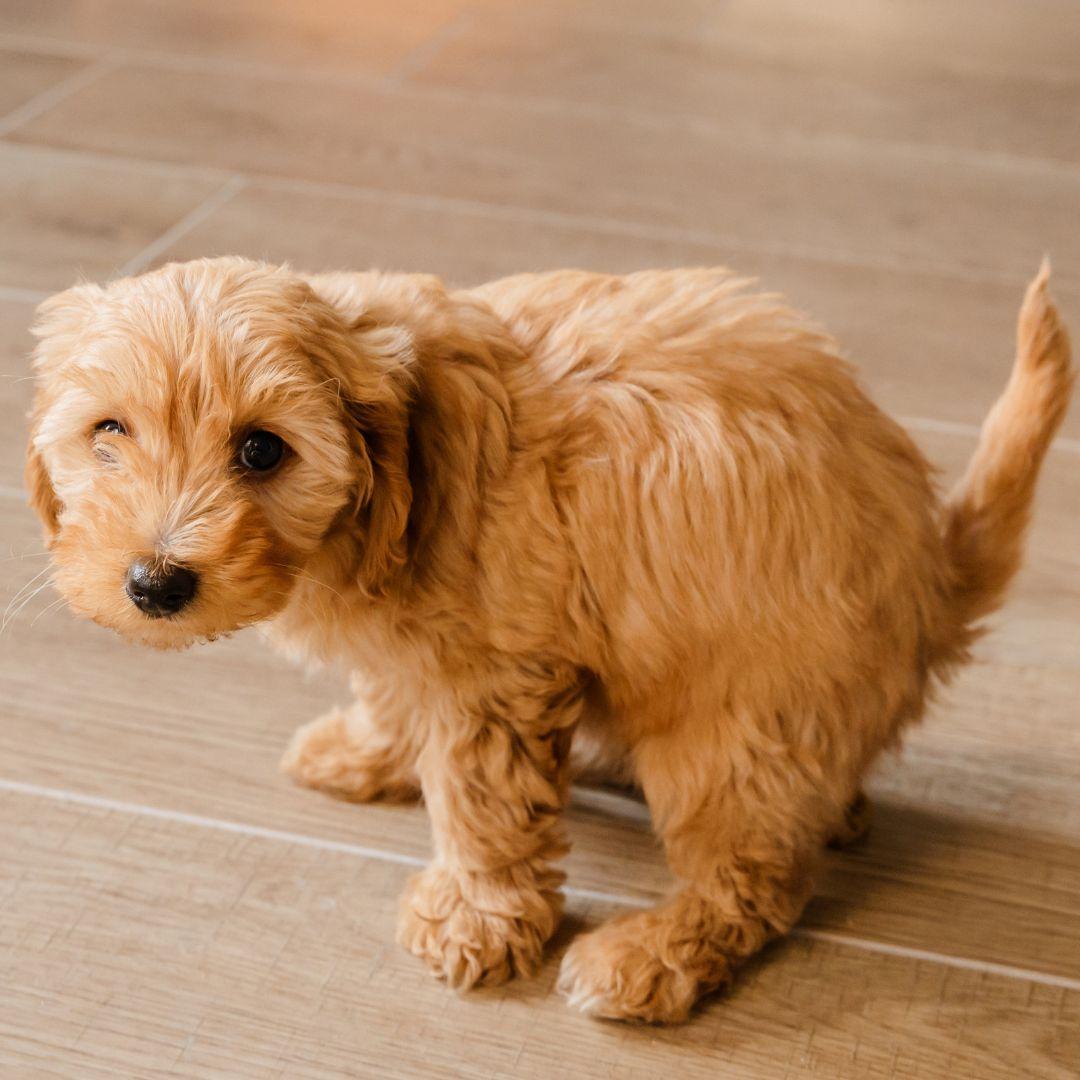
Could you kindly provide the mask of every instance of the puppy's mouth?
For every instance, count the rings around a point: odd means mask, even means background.
[[[54,549],[55,583],[73,613],[111,630],[130,643],[162,650],[181,650],[226,636],[277,616],[287,603],[297,578],[294,560],[261,548],[222,560],[186,558],[163,551],[132,552],[120,544],[94,547],[95,538],[71,528]]]
[[[125,575],[119,603],[104,611],[89,612],[91,619],[115,631],[128,641],[163,651],[176,651],[221,639],[276,616],[288,601],[286,582],[264,582],[250,593],[232,583],[216,580],[217,575],[179,566],[145,567],[134,565]]]
[[[192,573],[193,581],[175,573],[151,575],[129,568],[121,581],[100,592],[76,574],[62,572],[57,583],[73,614],[85,618],[115,633],[129,643],[162,651],[179,651],[225,637],[259,620],[263,614],[237,608],[230,619],[222,603],[215,603],[216,588],[201,575]]]

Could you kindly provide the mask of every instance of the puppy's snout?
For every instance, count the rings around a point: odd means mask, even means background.
[[[181,566],[163,566],[147,560],[137,560],[128,570],[125,581],[125,589],[129,598],[144,613],[152,619],[177,614],[194,596],[197,586],[197,574]]]

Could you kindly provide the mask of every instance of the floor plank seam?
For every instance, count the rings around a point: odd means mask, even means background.
[[[229,202],[248,185],[247,179],[239,175],[234,175],[158,237],[120,267],[114,276],[125,277],[139,273],[144,270],[175,243],[191,232]]]
[[[340,182],[311,180],[269,173],[155,159],[39,143],[13,142],[0,135],[0,148],[5,152],[106,168],[123,169],[179,178],[227,180],[242,176],[248,184],[276,191],[395,205],[443,213],[450,212],[518,223],[558,227],[640,240],[715,248],[718,254],[732,252],[799,260],[860,270],[871,269],[904,274],[926,274],[969,284],[1001,285],[1015,288],[1019,297],[1025,278],[1024,273],[975,271],[964,265],[946,260],[881,257],[844,250],[755,240],[672,226],[650,226],[626,220],[518,205],[374,188]],[[1075,290],[1080,283],[1065,273],[1055,277],[1058,292]]]
[[[182,72],[201,72],[303,84],[369,88],[393,95],[467,104],[490,104],[540,113],[554,113],[603,120],[617,120],[655,130],[669,131],[674,123],[688,130],[708,131],[772,146],[785,142],[802,152],[832,145],[862,146],[915,161],[947,161],[962,165],[986,166],[1011,171],[1080,178],[1080,164],[1061,159],[928,143],[849,136],[840,131],[809,135],[795,130],[772,132],[766,140],[755,126],[733,126],[703,114],[644,109],[571,99],[462,89],[440,84],[420,84],[394,78],[394,71],[381,76],[360,72],[327,72],[267,63],[217,59],[116,46],[96,54],[108,59],[110,66],[147,67]],[[23,49],[32,48],[33,37],[13,36]],[[9,36],[0,34],[0,48]],[[48,56],[49,50],[33,49]]]
[[[431,62],[437,58],[449,44],[458,39],[472,27],[478,14],[476,8],[465,8],[430,37],[408,53],[384,76],[382,83],[385,88],[394,91],[429,66]]]
[[[133,172],[151,176],[183,180],[209,180],[223,183],[232,177],[242,173],[238,170],[198,164],[168,161],[76,147],[70,147],[24,141],[13,141],[0,136],[0,149],[4,154],[39,159],[40,163]],[[246,173],[247,178],[262,181],[258,174]]]
[[[51,293],[0,284],[0,301],[5,301],[23,303],[38,304],[48,297]]]
[[[40,798],[81,807],[131,815],[262,839],[413,868],[424,867],[429,860],[417,856],[299,833],[221,819],[60,789],[0,777],[0,790],[18,795]],[[888,955],[1080,992],[1080,979],[1008,965],[888,943],[837,932],[807,927],[795,927],[788,935],[799,939],[819,941],[884,955]],[[639,909],[651,906],[660,897],[645,897],[567,886],[563,890],[567,896],[585,901]]]
[[[117,67],[108,52],[102,57],[51,86],[0,118],[0,138],[4,138],[98,80]]]
[[[875,953],[930,963],[1036,983],[1047,986],[1073,991],[1080,991],[1080,979],[1043,972],[1038,972],[1015,966],[939,953],[934,951],[853,936],[832,931],[797,926],[789,932],[790,936],[847,946]]]
[[[930,433],[963,436],[978,438],[981,432],[980,425],[923,417],[910,417],[903,416],[895,418],[900,424],[912,430]],[[1066,453],[1075,454],[1080,453],[1080,440],[1060,435],[1055,437],[1050,447]],[[1002,387],[1007,375],[1003,376]]]
[[[35,55],[42,57],[52,57],[93,60],[98,59],[103,55],[105,48],[95,44],[7,31],[0,33],[0,50]]]

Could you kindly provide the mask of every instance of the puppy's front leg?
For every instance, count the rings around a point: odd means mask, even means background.
[[[515,974],[535,972],[545,942],[555,930],[562,908],[561,885],[565,875],[550,864],[567,850],[560,818],[567,791],[567,766],[572,730],[580,711],[579,693],[547,679],[515,678],[516,685],[491,692],[462,710],[459,704],[433,719],[429,739],[419,761],[422,787],[431,817],[436,847],[435,861],[411,881],[402,902],[397,939],[455,988],[500,982]]]

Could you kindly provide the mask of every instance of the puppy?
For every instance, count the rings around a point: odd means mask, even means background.
[[[562,812],[571,768],[640,785],[680,887],[654,910],[624,915],[577,939],[564,958],[559,985],[572,1004],[598,1016],[674,1022],[801,914],[824,842],[844,829],[868,767],[923,711],[929,690],[959,664],[1017,568],[1039,466],[1065,411],[1072,381],[1068,343],[1040,271],[1022,303],[1016,364],[956,493],[940,504],[927,463],[906,434],[867,399],[829,339],[780,303],[719,269],[644,272],[622,278],[575,272],[520,276],[459,292],[431,277],[366,273],[311,276],[235,258],[175,264],[140,277],[74,288],[41,305],[27,483],[54,557],[57,585],[74,611],[155,648],[178,648],[259,622],[274,645],[307,663],[336,663],[351,672],[357,701],[300,729],[283,763],[299,782],[357,800],[425,796],[438,854],[403,896],[398,939],[452,986],[467,987],[533,971],[561,915]]]

